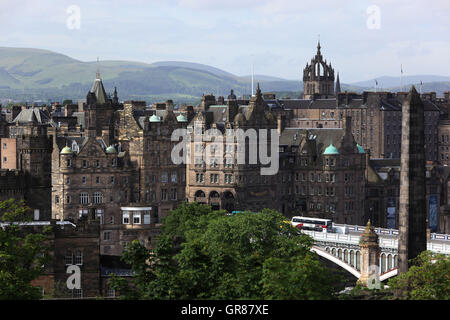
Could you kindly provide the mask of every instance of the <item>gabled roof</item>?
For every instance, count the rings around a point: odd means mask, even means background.
[[[29,109],[23,109],[16,117],[13,121],[14,123],[18,122],[20,124],[30,123],[41,124],[48,124],[52,123],[52,121],[50,117],[43,110],[38,108],[33,107]]]
[[[97,76],[90,91],[92,93],[94,93],[97,100],[97,103],[102,104],[106,103],[108,100],[102,81],[99,76]]]

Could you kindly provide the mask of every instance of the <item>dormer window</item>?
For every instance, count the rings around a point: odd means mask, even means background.
[[[77,152],[79,151],[79,147],[76,141],[74,141],[72,142],[72,146],[71,148],[73,152]]]

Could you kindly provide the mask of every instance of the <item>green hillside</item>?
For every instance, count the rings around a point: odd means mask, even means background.
[[[240,77],[214,67],[190,62],[164,61],[152,64],[128,61],[117,61],[83,62],[64,55],[46,50],[23,48],[14,48],[0,47],[0,101],[10,99],[18,101],[59,101],[65,99],[84,99],[93,82],[97,69],[99,69],[107,92],[111,93],[116,85],[121,100],[140,99],[152,102],[170,99],[191,103],[198,101],[204,93],[227,96],[232,88],[238,96],[249,94],[251,89],[251,78],[247,76]],[[255,87],[258,81],[263,92],[292,92],[295,96],[302,88],[302,81],[287,80],[269,76],[255,75]],[[450,82],[424,83],[423,91],[437,91],[439,95],[444,91],[450,90]],[[363,87],[342,84],[342,90],[361,92],[368,89]]]

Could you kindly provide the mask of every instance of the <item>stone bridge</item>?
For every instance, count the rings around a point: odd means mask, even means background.
[[[345,234],[341,233],[329,233],[314,231],[302,230],[303,233],[307,234],[313,238],[315,243],[311,250],[320,256],[332,262],[341,267],[359,279],[361,278],[361,273],[363,261],[362,256],[362,249],[360,245],[360,239],[366,227],[360,226],[333,224],[339,230],[346,230]],[[383,281],[393,276],[397,275],[398,259],[398,230],[392,229],[372,228],[373,232],[378,236],[378,244],[379,248],[378,255],[378,272],[379,280]],[[431,233],[427,245],[427,250],[437,253],[450,255],[450,235]]]

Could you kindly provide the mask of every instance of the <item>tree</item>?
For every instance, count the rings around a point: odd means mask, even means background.
[[[247,212],[228,217],[224,211],[211,211],[211,207],[194,203],[183,205],[172,211],[163,222],[162,232],[154,250],[150,253],[137,240],[126,246],[122,258],[131,265],[135,275],[133,283],[137,297],[147,299],[328,299],[333,297],[332,277],[327,268],[321,265],[316,254],[311,252],[312,239],[285,222],[285,217],[280,213],[266,209],[258,213]],[[120,286],[116,278],[112,282],[123,298],[134,298],[123,294],[131,291],[125,286]]]
[[[450,300],[450,258],[442,254],[434,254],[430,251],[424,251],[412,261],[412,265],[407,272],[403,273],[392,279],[388,283],[389,288],[399,299],[418,300]]]
[[[48,248],[45,244],[46,236],[42,233],[29,233],[20,228],[16,221],[27,221],[27,213],[31,210],[25,206],[23,201],[18,201],[11,199],[0,203],[0,217],[2,222],[10,222],[0,228],[0,299],[9,299],[13,300],[22,299],[39,299],[41,295],[40,289],[31,285],[31,281],[35,279],[43,273],[44,269],[44,265],[49,259]],[[48,232],[48,227],[44,232]]]

